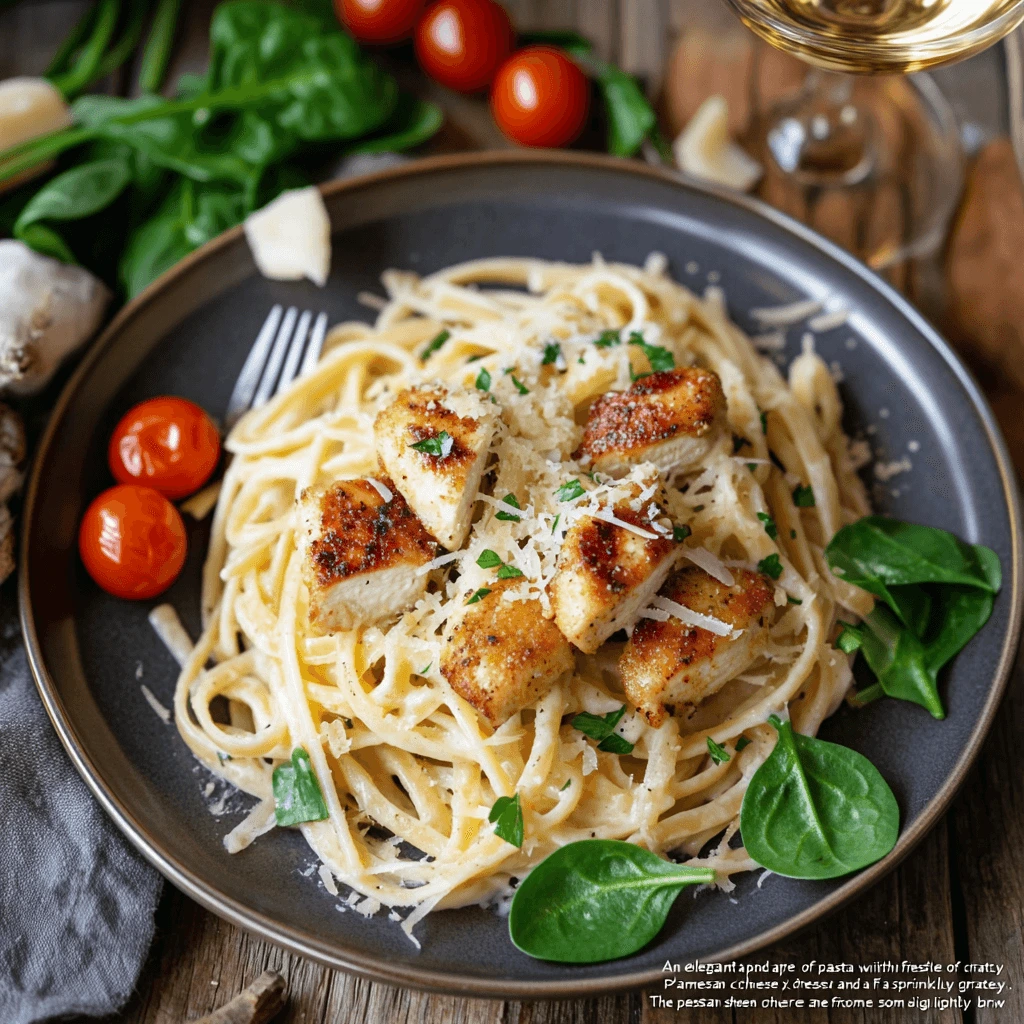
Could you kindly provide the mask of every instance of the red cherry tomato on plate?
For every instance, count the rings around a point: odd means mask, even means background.
[[[166,498],[152,488],[135,485],[118,485],[103,492],[89,505],[81,521],[79,533],[79,549],[82,560],[91,577],[101,588],[118,597],[129,599],[147,599],[161,593],[176,579],[184,563],[187,549],[186,531],[180,514]]]
[[[217,429],[205,411],[190,401],[175,397],[157,397],[136,405],[119,422],[112,435],[108,451],[108,463],[113,476],[121,483],[139,483],[152,487],[170,499],[177,499],[197,491],[211,476],[220,457],[220,439]]]
[[[523,48],[510,57],[497,72],[491,92],[491,107],[496,124],[508,138],[527,146],[542,147],[561,147],[577,139],[586,122],[590,99],[590,85],[583,71],[561,51],[552,47],[537,45]]]
[[[374,44],[392,44],[410,37],[426,0],[334,0],[334,6],[337,17],[359,41]]]
[[[438,0],[426,10],[416,29],[415,46],[417,57],[424,71],[436,81],[455,90],[466,93],[476,92],[489,86],[498,68],[511,52],[514,42],[514,34],[510,20],[503,7],[492,0]]]

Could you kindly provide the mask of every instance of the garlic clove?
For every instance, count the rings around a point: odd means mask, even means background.
[[[673,143],[673,154],[679,169],[696,177],[723,185],[741,191],[747,191],[755,185],[763,173],[761,165],[730,139],[728,128],[728,103],[721,95],[714,95],[705,100],[694,114],[689,123]]]
[[[17,77],[0,81],[0,152],[42,135],[68,127],[73,123],[70,110],[59,90],[44,78]],[[0,192],[25,180],[46,167],[49,163],[44,163],[0,184]],[[4,163],[0,159],[0,171]]]
[[[244,229],[256,266],[265,277],[280,280],[296,280],[307,277],[321,287],[326,283],[331,259],[330,222],[321,194],[315,186],[285,192],[266,206],[247,217],[244,223]]]

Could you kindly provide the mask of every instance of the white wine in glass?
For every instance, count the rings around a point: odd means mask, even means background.
[[[1019,0],[731,0],[744,23],[768,42],[820,68],[858,74],[909,73],[967,57],[996,42],[1024,20],[1024,3]]]
[[[965,58],[1000,40],[1024,20],[1024,0],[728,0],[746,26],[776,48],[789,52],[814,67],[799,94],[775,106],[763,123],[765,148],[783,175],[804,188],[857,189],[906,160],[906,145],[898,152],[878,126],[892,112],[886,88],[853,90],[851,75],[904,74]],[[962,185],[962,158],[951,108],[928,75],[912,78],[918,111],[910,120],[916,127],[916,177],[930,186],[926,211],[915,220],[906,236],[865,257],[876,268],[935,251],[941,243]]]

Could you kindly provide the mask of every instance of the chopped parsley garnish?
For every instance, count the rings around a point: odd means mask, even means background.
[[[802,508],[808,508],[815,507],[816,504],[813,489],[809,486],[800,485],[792,491],[792,496],[795,506]]]
[[[479,602],[492,592],[489,588],[480,588],[474,592],[466,602],[467,605]]]
[[[584,712],[578,714],[572,719],[571,726],[598,741],[598,750],[618,754],[627,754],[633,751],[634,745],[615,732],[615,728],[625,713],[627,705],[623,704],[617,711],[611,712],[603,716],[599,716]]]
[[[709,755],[715,764],[720,764],[730,761],[731,757],[726,749],[708,736],[707,739],[707,746]]]
[[[797,531],[795,529],[791,529],[790,534],[790,538],[792,539],[796,539],[797,535]]]
[[[635,373],[630,365],[630,378],[631,382],[635,382],[648,377],[652,374],[648,372]]]
[[[767,432],[767,412],[762,411],[760,414],[760,420],[762,428],[762,431],[765,435]]]
[[[520,395],[524,395],[529,394],[529,390],[523,383],[518,380],[514,374],[511,376],[511,380]]]
[[[861,630],[851,624],[840,620],[840,624],[843,628],[835,642],[835,647],[848,654],[855,652],[863,645],[863,634]]]
[[[558,513],[553,522],[551,531],[553,535],[556,530],[560,520],[562,514]]]
[[[744,437],[737,435],[733,435],[733,454],[735,455],[745,446],[750,446],[750,442]]]
[[[790,595],[787,595],[787,603],[797,605],[802,605],[802,600],[794,597]]]
[[[675,359],[671,351],[663,347],[646,343],[641,334],[634,332],[630,335],[629,345],[640,347],[644,354],[648,358],[653,372],[662,372],[671,370],[675,368]]]
[[[679,543],[691,536],[692,532],[691,528],[687,525],[675,525],[673,528],[673,538],[675,542]]]
[[[579,497],[585,493],[584,489],[578,479],[573,479],[563,484],[556,490],[555,495],[559,502],[564,502],[571,501]]]
[[[519,793],[511,797],[507,796],[499,797],[493,805],[488,817],[488,821],[495,824],[495,835],[514,846],[521,847],[523,843],[524,833],[524,822]]]
[[[220,763],[222,764],[233,759],[230,754],[222,753],[221,751],[217,751],[217,756]]]
[[[565,782],[559,791],[562,792],[569,788],[573,779],[569,778]]]
[[[481,391],[489,392],[491,386],[492,380],[490,373],[486,368],[481,368],[475,380],[475,387]]]
[[[561,355],[561,350],[560,345],[556,342],[552,342],[545,345],[542,361],[542,365],[555,364]]]
[[[471,363],[479,361],[485,357],[485,353],[479,353],[469,357],[468,356],[467,363]]]
[[[414,449],[422,453],[435,456],[441,458],[445,458],[450,455],[455,441],[446,431],[442,431],[436,435],[410,445]]]
[[[420,359],[425,362],[432,354],[440,349],[449,339],[451,335],[448,330],[442,330],[439,334],[432,339],[420,354]]]
[[[738,754],[741,751],[752,742],[747,736],[740,736],[735,743],[735,749]]]
[[[517,522],[521,521],[521,517],[500,509],[494,516],[499,520]],[[522,509],[517,499],[514,494],[509,493],[502,499],[503,503],[518,509]]]
[[[776,540],[778,536],[777,527],[771,515],[763,512],[758,512],[757,517],[764,525],[765,532],[772,540]]]
[[[746,464],[748,469],[751,473],[756,473],[757,465],[756,463],[749,462]]]
[[[759,561],[757,569],[775,580],[779,578],[783,571],[783,567],[778,554],[774,553]]]
[[[522,571],[514,566],[508,564],[494,551],[486,548],[477,559],[477,565],[483,569],[498,568],[497,579],[505,579],[524,576]]]
[[[285,762],[274,769],[272,777],[272,787],[275,803],[275,819],[278,826],[288,826],[310,821],[325,820],[329,815],[318,780],[313,770],[307,750],[296,746],[289,762]]]
[[[432,666],[432,662],[426,665],[423,669],[419,670],[418,674],[425,677],[430,670]]]
[[[594,343],[596,347],[603,348],[607,348],[617,346],[621,344],[621,336],[619,330],[608,329],[602,332]]]

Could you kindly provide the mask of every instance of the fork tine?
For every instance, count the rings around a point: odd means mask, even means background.
[[[272,344],[283,314],[283,307],[277,303],[271,309],[243,366],[230,397],[225,416],[225,429],[230,429],[250,407]]]
[[[326,312],[320,312],[316,322],[298,375],[303,376],[313,370],[318,363],[326,335],[328,320]]]
[[[259,384],[252,402],[252,407],[257,408],[266,403],[275,391],[275,385],[291,339],[298,313],[296,307],[289,307],[285,314]]]
[[[313,314],[307,310],[301,314],[294,334],[288,348],[287,357],[275,390],[275,394],[281,391],[294,380],[299,366]]]

